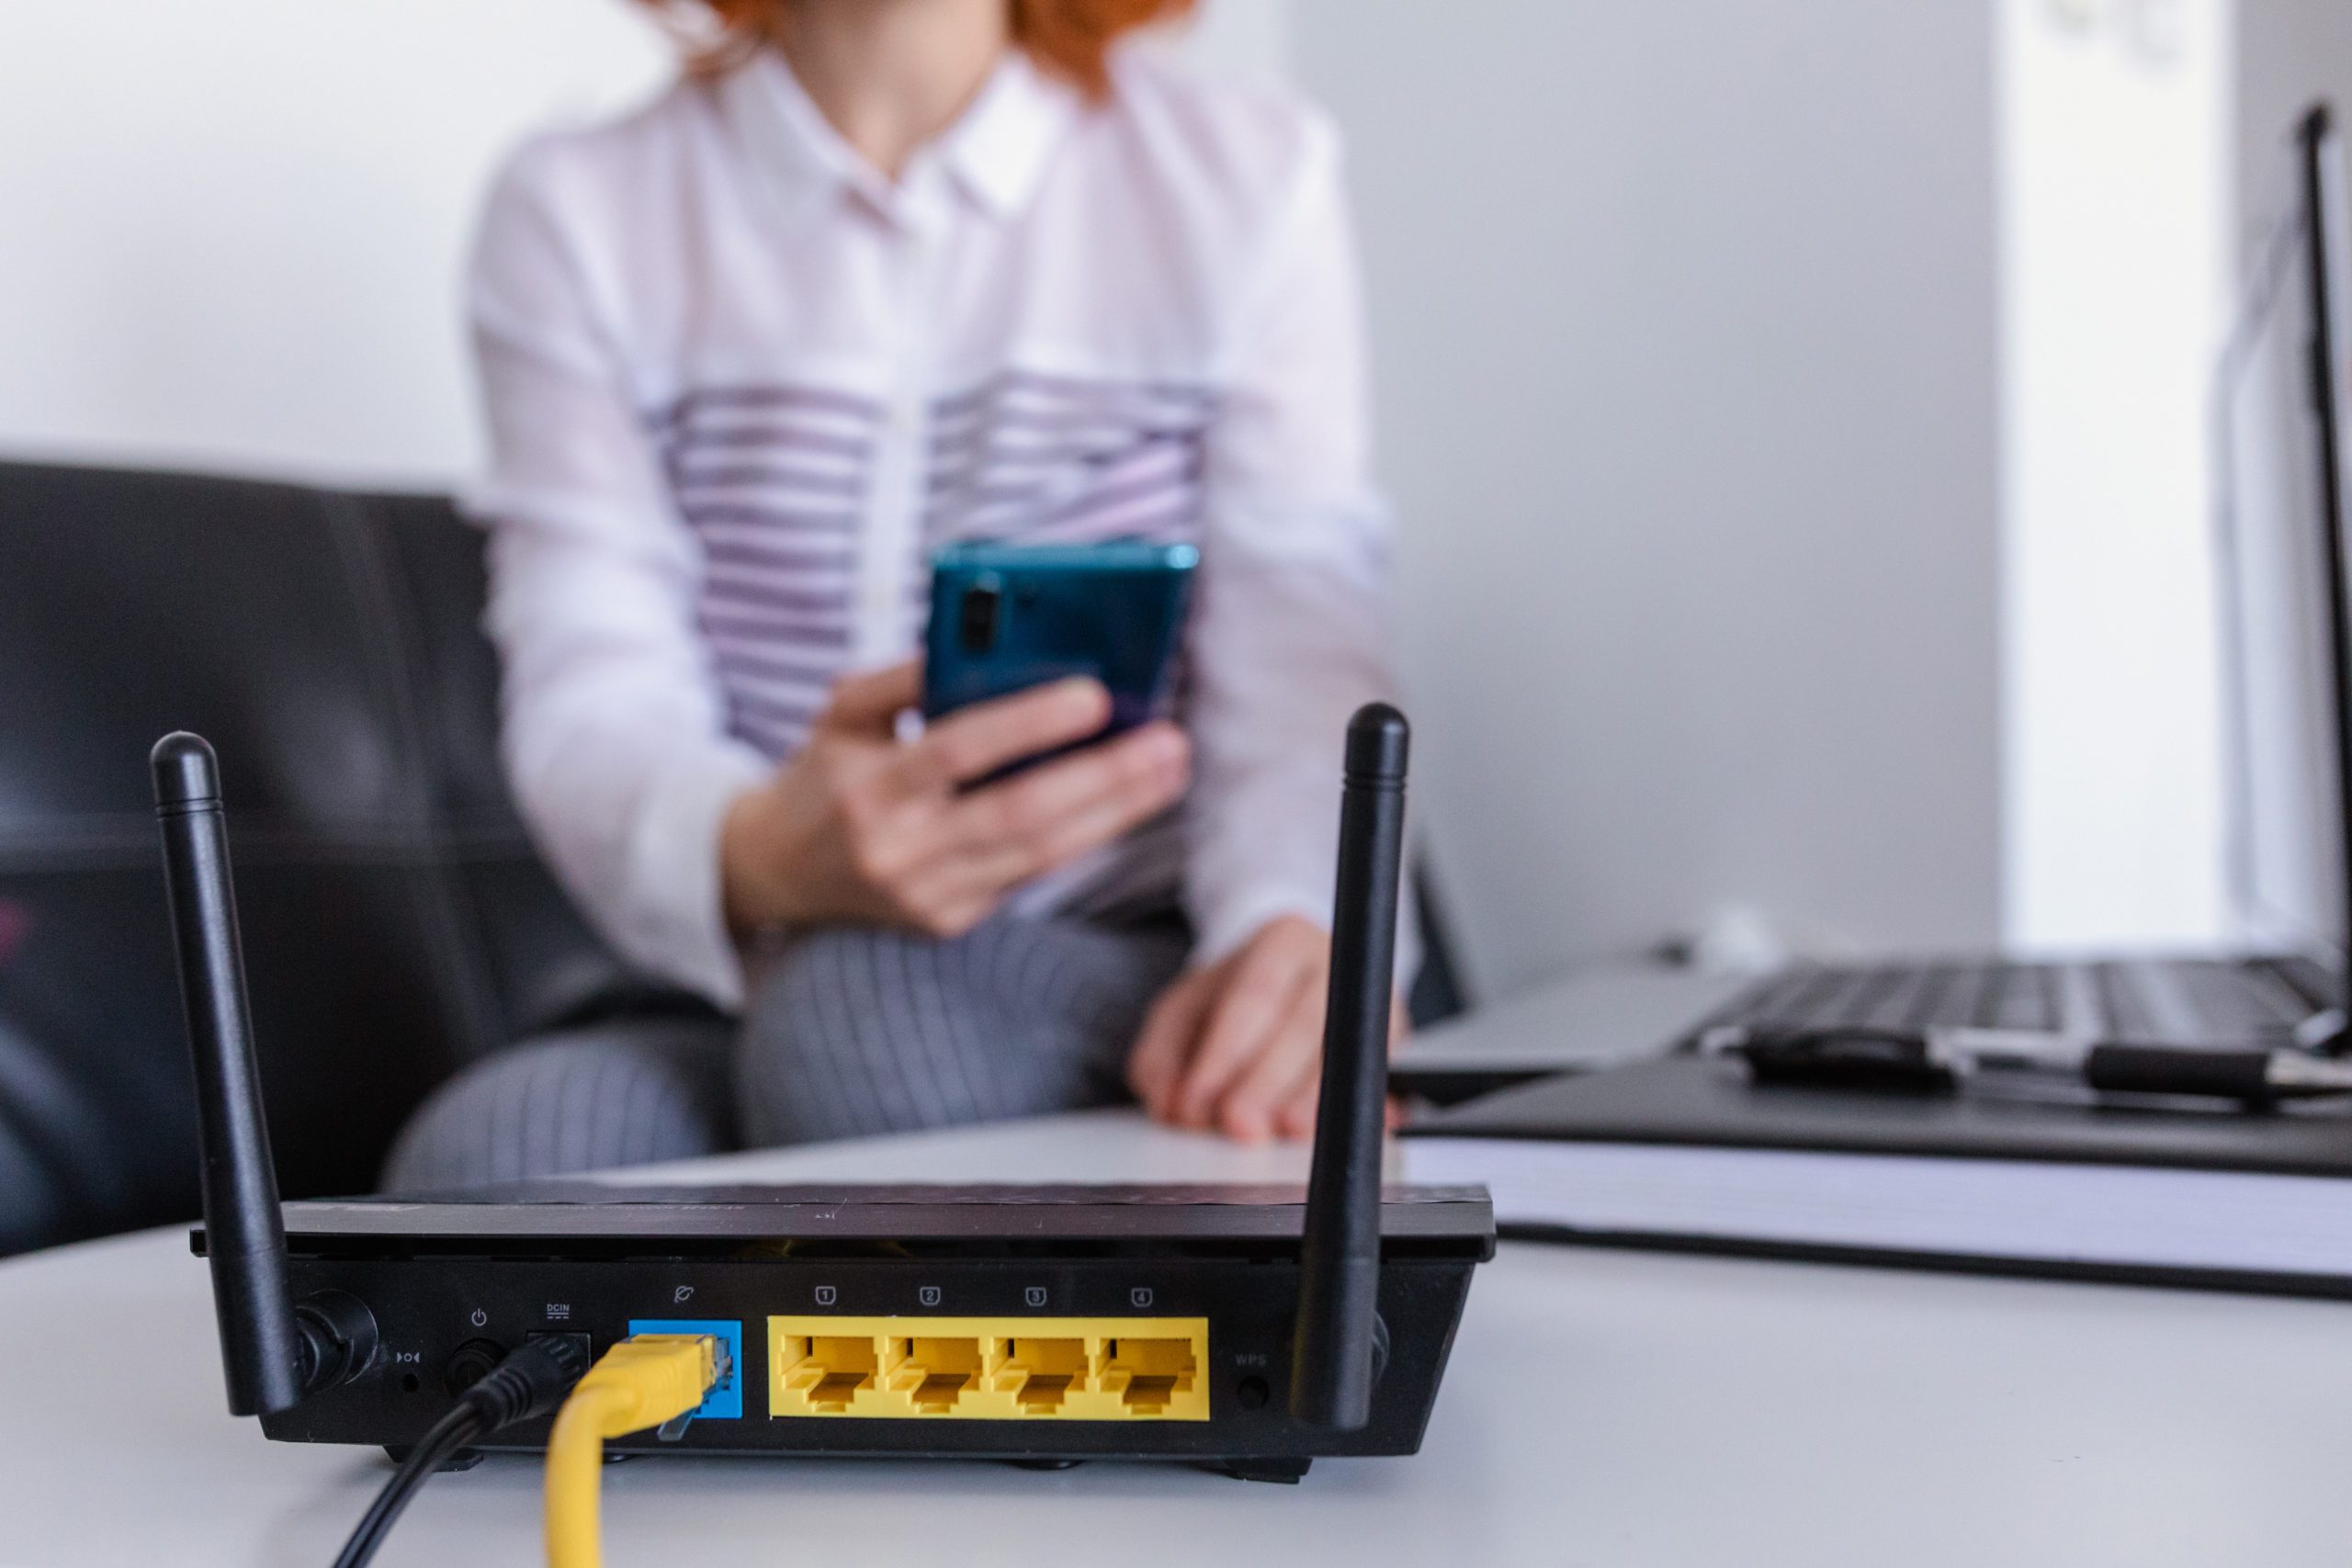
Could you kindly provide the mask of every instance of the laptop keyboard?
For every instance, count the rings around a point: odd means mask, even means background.
[[[2328,970],[2303,959],[2208,960],[2201,959],[2063,964],[2012,962],[1908,963],[1833,967],[1799,966],[1763,981],[1711,1023],[1776,1029],[1874,1028],[1909,1032],[1966,1027],[2060,1033],[2147,1043],[2289,1043],[2299,1024],[2340,996],[2339,983]]]

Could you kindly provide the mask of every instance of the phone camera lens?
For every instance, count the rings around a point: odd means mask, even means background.
[[[961,599],[959,626],[960,642],[966,652],[985,653],[995,646],[1001,620],[1002,591],[991,581],[984,580],[967,590]]]

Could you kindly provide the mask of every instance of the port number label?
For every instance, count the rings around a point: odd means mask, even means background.
[[[1024,1288],[1024,1302],[1027,1306],[1033,1308],[1041,1308],[1046,1305],[1048,1298],[1047,1289],[1044,1286],[1033,1285]]]
[[[831,1307],[837,1303],[837,1288],[831,1285],[818,1285],[814,1291],[815,1303],[821,1307]]]
[[[1154,1303],[1154,1291],[1149,1287],[1137,1286],[1131,1289],[1130,1293],[1131,1305],[1137,1310],[1149,1309]]]
[[[942,1298],[941,1287],[934,1285],[924,1285],[920,1287],[918,1292],[920,1304],[926,1307],[934,1307],[940,1304]]]

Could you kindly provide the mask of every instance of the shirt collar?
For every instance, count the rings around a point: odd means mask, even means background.
[[[847,189],[860,194],[883,213],[897,214],[927,160],[937,164],[980,208],[1001,220],[1015,216],[1035,192],[1061,137],[1080,108],[1076,91],[1039,71],[1022,50],[1012,49],[1005,55],[963,115],[910,162],[904,185],[894,186],[862,159],[825,118],[776,51],[763,51],[726,78],[720,88],[725,111],[752,162],[763,171],[788,217],[820,211],[824,199]]]

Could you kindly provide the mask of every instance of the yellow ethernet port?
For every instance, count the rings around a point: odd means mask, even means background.
[[[1085,1389],[1091,1364],[1084,1338],[1025,1335],[1008,1338],[1006,1358],[995,1370],[990,1387],[1010,1394],[1023,1416],[1048,1416],[1060,1413],[1072,1388]]]
[[[1008,1420],[1207,1420],[1207,1324],[1203,1318],[1017,1318],[802,1315],[769,1317],[771,1416]]]
[[[954,1336],[918,1335],[907,1337],[894,1337],[885,1339],[885,1387],[904,1395],[922,1416],[954,1415],[960,1399],[978,1380],[983,1354],[983,1340]]]
[[[781,1412],[787,1401],[798,1404],[800,1413],[849,1414],[861,1395],[874,1388],[877,1364],[876,1341],[867,1336],[817,1335],[776,1337],[772,1331],[775,1393],[772,1407]]]
[[[1159,1416],[1195,1386],[1200,1362],[1187,1339],[1124,1335],[1107,1342],[1097,1383],[1106,1393],[1115,1394],[1129,1412],[1138,1416]]]

